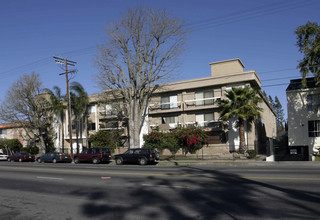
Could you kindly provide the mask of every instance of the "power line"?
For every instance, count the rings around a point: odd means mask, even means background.
[[[303,1],[304,2],[299,2],[287,4],[288,2],[289,1],[285,1],[277,4],[270,4],[253,8],[239,12],[235,13],[231,13],[226,15],[219,16],[211,19],[208,19],[193,23],[188,24],[192,30],[193,25],[195,29],[192,31],[198,31],[212,27],[217,26],[233,23],[241,21],[258,17],[260,17],[277,13],[288,10],[290,10],[307,6],[318,3],[320,2],[315,1],[309,1],[308,4]]]

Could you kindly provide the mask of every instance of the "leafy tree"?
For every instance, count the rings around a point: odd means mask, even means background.
[[[91,135],[89,139],[89,141],[92,145],[92,147],[97,148],[102,148],[106,147],[111,149],[113,152],[115,148],[121,146],[121,138],[123,131],[121,130],[115,130],[105,131],[101,130],[96,133]]]
[[[49,89],[45,89],[45,93],[46,92],[50,95],[50,99],[52,104],[53,111],[57,117],[59,122],[59,144],[60,142],[62,146],[62,152],[64,152],[64,128],[63,124],[65,119],[65,109],[67,108],[65,104],[64,103],[65,99],[65,95],[63,95],[61,94],[61,90],[58,86],[54,86],[52,91]],[[61,133],[61,138],[60,136]]]
[[[316,22],[312,22],[308,21],[306,25],[299,26],[295,31],[297,37],[297,41],[296,45],[299,47],[299,51],[304,55],[303,59],[299,62],[298,67],[303,77],[303,85],[306,86],[306,76],[311,72],[314,76],[317,82],[320,83],[320,27]]]
[[[20,152],[21,148],[22,150],[22,145],[20,141],[17,139],[7,139],[6,142],[7,147],[12,151],[10,152]]]
[[[39,77],[39,74],[33,73],[31,75],[25,74],[17,81],[13,83],[11,87],[7,91],[5,99],[1,105],[0,110],[0,119],[6,122],[13,123],[19,123],[24,129],[26,134],[25,138],[32,139],[36,139],[40,140],[40,150],[44,152],[49,145],[52,141],[52,128],[51,124],[52,120],[52,106],[49,99],[48,95],[43,93],[42,83]]]
[[[100,74],[97,75],[98,82],[103,91],[109,91],[115,100],[123,100],[123,111],[128,121],[129,142],[131,147],[140,146],[140,140],[139,136],[147,114],[147,108],[149,99],[156,89],[159,81],[166,80],[178,65],[177,58],[181,53],[186,40],[187,31],[185,30],[183,22],[176,18],[170,17],[166,11],[159,10],[155,10],[148,8],[137,8],[128,10],[126,14],[121,19],[110,24],[107,29],[108,39],[106,44],[99,46],[100,50],[96,58],[96,63],[99,69]],[[109,99],[104,102],[108,103]]]
[[[277,96],[275,96],[275,101],[269,94],[268,99],[268,100],[276,114],[276,120],[277,132],[283,131],[285,128],[285,124],[286,122],[284,118],[284,111],[280,102]]]
[[[220,116],[222,120],[226,121],[232,118],[237,118],[237,125],[239,129],[240,143],[240,151],[245,153],[247,149],[245,145],[245,122],[251,123],[257,118],[261,117],[260,113],[264,110],[257,105],[263,100],[258,94],[256,90],[251,89],[248,85],[243,88],[239,87],[233,87],[231,91],[226,92],[226,99],[220,100],[219,104],[221,108],[220,112]]]
[[[71,107],[71,111],[72,111],[74,115],[74,119],[76,127],[76,137],[77,149],[77,153],[79,153],[79,133],[82,140],[82,130],[83,120],[82,120],[86,114],[88,103],[89,105],[89,98],[87,93],[81,84],[77,82],[72,82],[70,87],[71,93],[70,91]]]
[[[282,131],[286,128],[284,127],[286,122],[284,118],[284,111],[280,102],[277,96],[275,96],[275,100],[274,105],[273,107],[276,113],[276,119],[277,131]]]

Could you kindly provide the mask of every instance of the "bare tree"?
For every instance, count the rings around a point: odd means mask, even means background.
[[[25,138],[40,140],[40,151],[47,151],[52,141],[52,128],[51,124],[52,120],[52,108],[50,102],[50,96],[42,93],[42,83],[39,78],[39,74],[33,73],[31,75],[24,74],[19,80],[15,82],[7,92],[5,99],[1,105],[0,110],[0,118],[4,121],[11,123],[19,123],[25,130],[27,137]]]
[[[184,22],[176,18],[170,17],[166,11],[156,10],[148,8],[138,8],[129,10],[119,21],[115,21],[109,25],[107,29],[108,39],[106,44],[99,46],[99,52],[96,58],[96,63],[100,72],[97,76],[98,82],[101,88],[105,91],[112,92],[114,100],[123,100],[126,116],[128,118],[130,147],[136,146],[140,146],[140,141],[139,136],[147,114],[147,107],[148,101],[154,91],[158,88],[157,84],[162,80],[167,79],[176,68],[178,63],[177,59],[183,50],[183,47],[186,41],[187,32],[184,25]]]

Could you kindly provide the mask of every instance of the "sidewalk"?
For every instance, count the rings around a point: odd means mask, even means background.
[[[162,160],[156,165],[159,166],[192,166],[197,165],[195,166],[201,165],[226,166],[279,166],[283,165],[288,166],[288,165],[311,166],[319,166],[320,168],[320,162],[318,161],[276,161],[272,162],[266,161],[259,161],[251,159],[243,160],[245,159],[233,160],[181,160],[177,160],[174,159],[170,160]]]

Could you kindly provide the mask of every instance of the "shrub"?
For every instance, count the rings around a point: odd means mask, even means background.
[[[163,136],[164,133],[157,131],[152,131],[152,132],[143,136],[144,142],[145,140],[144,147],[147,148],[158,148],[159,150],[163,150],[162,145],[161,147]]]
[[[145,140],[144,147],[147,148],[156,148],[161,151],[165,149],[167,149],[173,154],[175,154],[180,148],[179,143],[178,145],[177,139],[174,132],[169,132],[165,133],[157,131],[152,131],[150,134],[144,135],[144,142]]]
[[[256,150],[247,150],[248,156],[250,159],[251,159],[255,158],[257,154]]]
[[[115,148],[119,146],[121,146],[121,136],[123,131],[119,130],[113,130],[109,131],[99,131],[96,133],[90,136],[89,140],[94,148],[103,148],[107,147],[112,151],[114,151]]]
[[[22,148],[21,152],[24,152],[29,153],[33,155],[35,155],[39,153],[39,148],[35,146],[31,146],[23,148]]]
[[[180,148],[184,148],[186,153],[194,153],[198,150],[202,148],[203,146],[208,144],[207,140],[207,136],[205,132],[201,128],[195,127],[189,128],[179,128],[169,132],[165,133],[157,131],[152,131],[150,134],[144,135],[145,147],[149,148],[153,147],[154,148],[158,148],[159,150],[168,149],[174,155]]]
[[[174,131],[176,135],[178,143],[180,147],[184,148],[186,153],[190,152],[188,153],[194,154],[197,150],[201,149],[204,145],[208,145],[207,137],[208,137],[206,133],[201,128],[193,126],[194,127],[184,128],[179,128]]]

